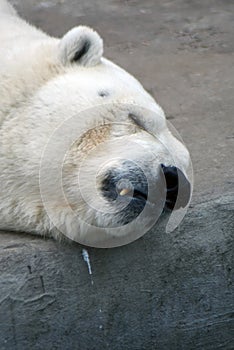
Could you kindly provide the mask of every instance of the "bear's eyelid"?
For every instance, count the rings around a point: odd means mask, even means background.
[[[128,115],[131,120],[139,127],[144,130],[147,131],[144,125],[141,121],[139,117],[131,113],[128,114],[130,115]]]

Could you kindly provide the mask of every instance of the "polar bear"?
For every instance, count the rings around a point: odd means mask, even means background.
[[[27,232],[60,238],[64,235],[70,239],[89,245],[102,247],[115,246],[125,244],[139,237],[150,228],[165,209],[178,210],[187,206],[191,196],[191,187],[188,177],[188,171],[190,160],[188,151],[182,142],[172,135],[165,118],[164,112],[136,79],[118,66],[103,57],[103,42],[100,36],[89,27],[79,26],[70,30],[60,39],[51,37],[20,18],[12,6],[4,0],[0,0],[0,202],[0,230],[10,230]]]

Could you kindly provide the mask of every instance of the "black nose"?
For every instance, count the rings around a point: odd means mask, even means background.
[[[182,171],[178,168],[174,166],[166,166],[162,164],[161,165],[162,169],[165,177],[167,189],[166,200],[165,207],[170,210],[177,209],[181,207],[185,207],[188,203],[190,198],[191,192],[191,186],[189,182]]]
[[[105,175],[102,181],[102,186],[101,188],[103,196],[109,201],[116,201],[116,206],[120,208],[120,211],[117,212],[118,222],[122,225],[127,224],[137,217],[143,210],[145,206],[147,201],[148,191],[148,184],[147,179],[142,169],[135,164],[129,161],[125,161],[120,167],[116,168],[109,169]]]

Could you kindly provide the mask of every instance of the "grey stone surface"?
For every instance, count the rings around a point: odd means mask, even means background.
[[[232,283],[233,247],[231,238],[234,228],[234,198],[226,197],[222,199],[201,204],[190,210],[183,224],[173,233],[165,234],[163,219],[156,230],[148,233],[142,238],[127,246],[111,249],[89,249],[90,258],[93,275],[89,276],[87,266],[82,258],[82,247],[78,245],[62,245],[57,242],[22,235],[1,233],[0,262],[1,269],[0,334],[0,349],[8,349],[119,349],[166,349],[210,349],[233,349],[233,316],[232,311],[233,295]]]
[[[162,218],[158,226],[139,240],[127,246],[113,249],[88,249],[93,271],[93,284],[82,256],[83,247],[77,244],[66,244],[22,234],[1,233],[0,248],[0,350],[51,349],[142,349],[177,350],[201,349],[208,350],[219,349],[232,350],[234,345],[233,302],[234,297],[232,281],[233,273],[234,191],[234,157],[233,153],[234,135],[234,68],[234,5],[232,1],[223,0],[188,1],[184,0],[166,1],[113,0],[59,1],[13,0],[22,15],[51,34],[60,36],[74,25],[87,24],[98,30],[105,40],[105,55],[134,74],[160,103],[174,126],[178,129],[191,152],[195,176],[195,190],[192,204],[183,223],[172,233],[166,234],[164,228],[166,219]]]

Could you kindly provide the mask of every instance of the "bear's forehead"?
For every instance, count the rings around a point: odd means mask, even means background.
[[[164,113],[160,107],[151,96],[147,93],[139,82],[128,73],[119,67],[105,59],[102,59],[99,64],[90,67],[74,66],[70,66],[60,74],[51,80],[39,90],[35,99],[35,104],[38,108],[39,100],[41,108],[45,110],[60,122],[68,117],[77,115],[81,116],[85,111],[89,111],[90,117],[81,117],[86,121],[91,119],[89,126],[101,120],[124,122],[134,124],[145,130],[157,133],[161,132],[166,126]]]
[[[115,87],[116,90],[122,88],[123,86],[127,89],[138,90],[144,93],[144,90],[141,84],[132,76],[121,68],[105,59],[102,59],[100,63],[94,66],[88,67],[76,66],[70,67],[65,71],[66,79],[70,79],[73,80],[73,85],[75,80],[77,84],[82,84],[83,88],[87,87],[91,88],[92,86],[96,87],[105,87],[105,85]]]
[[[157,106],[154,99],[147,93],[139,82],[132,76],[124,70],[105,59],[102,59],[99,65],[88,67],[70,67],[64,71],[61,75],[57,76],[51,83],[47,84],[52,90],[56,87],[55,91],[60,95],[63,91],[64,95],[69,95],[69,99],[86,96],[90,99],[95,98],[93,99],[99,98],[100,104],[101,101],[106,103],[113,102],[113,100],[122,102],[127,101],[127,102],[132,101],[148,107]]]

